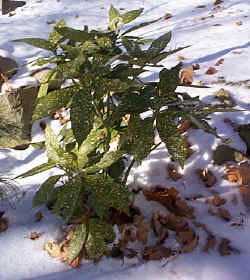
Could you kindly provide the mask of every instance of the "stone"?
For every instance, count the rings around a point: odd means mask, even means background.
[[[34,104],[39,90],[38,86],[25,86],[17,89],[13,89],[12,91],[5,94],[0,95],[0,148],[12,148],[26,144],[30,143],[31,139],[32,116],[34,108]]]
[[[248,158],[243,154],[241,152],[226,145],[219,145],[214,152],[213,156],[214,164],[221,165],[229,161],[240,162],[244,160],[248,160]]]
[[[24,6],[27,3],[24,1],[16,1],[2,0],[0,3],[1,5],[2,3],[2,15],[7,14],[15,10],[16,8]]]
[[[45,81],[45,80],[52,69],[48,67],[44,67],[46,68],[39,69],[31,73],[31,76],[36,79],[39,84],[40,84]],[[56,90],[60,88],[62,84],[63,80],[63,75],[61,72],[57,72],[55,79],[51,80],[49,84],[49,88],[48,91]]]
[[[9,79],[15,74],[17,73],[18,69],[18,65],[15,60],[11,59],[12,58],[4,57],[0,56],[0,73],[5,75]],[[4,81],[1,75],[0,76],[0,90],[1,92],[2,83],[3,85]]]
[[[247,156],[250,156],[250,124],[245,124],[247,125],[240,125],[238,128],[239,135],[241,138],[245,143],[247,147],[247,153],[246,151]]]
[[[0,71],[3,75],[4,74],[10,79],[13,75],[17,73],[18,69],[18,65],[16,61],[10,58],[6,57],[4,57],[0,56]]]

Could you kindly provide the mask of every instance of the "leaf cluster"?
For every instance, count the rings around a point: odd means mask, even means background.
[[[109,12],[109,25],[107,30],[90,30],[86,25],[81,31],[68,27],[64,20],[60,20],[51,33],[48,40],[37,38],[27,38],[14,41],[24,42],[51,52],[51,56],[38,59],[34,64],[41,65],[56,63],[55,67],[41,86],[33,115],[33,120],[46,117],[62,107],[70,109],[71,128],[64,127],[57,136],[48,125],[45,134],[46,141],[35,146],[47,150],[48,162],[37,167],[19,176],[24,177],[31,176],[49,169],[57,167],[64,171],[63,175],[52,176],[45,181],[35,195],[33,205],[50,204],[52,212],[60,214],[69,222],[80,217],[85,223],[78,226],[72,239],[70,262],[74,259],[84,246],[89,258],[94,259],[105,252],[107,241],[113,241],[112,229],[108,223],[109,210],[111,207],[128,214],[128,199],[130,194],[126,186],[127,173],[122,181],[124,167],[123,158],[130,154],[138,164],[149,155],[154,146],[154,137],[156,128],[161,139],[165,144],[171,157],[183,166],[187,153],[182,136],[176,127],[181,121],[188,119],[206,131],[215,133],[208,125],[198,99],[193,99],[187,94],[180,94],[176,92],[179,82],[180,64],[170,69],[162,68],[159,75],[159,82],[143,82],[141,76],[149,67],[162,67],[159,63],[169,55],[183,49],[165,50],[171,39],[171,31],[150,42],[141,37],[132,36],[131,32],[158,21],[142,22],[127,29],[126,25],[137,18],[143,12],[142,8],[122,14],[111,5]],[[49,85],[54,79],[58,71],[62,73],[62,83],[67,81],[68,86],[48,93]],[[110,146],[115,139],[117,143],[117,150],[111,151]],[[149,111],[148,117],[143,119],[140,114]]]

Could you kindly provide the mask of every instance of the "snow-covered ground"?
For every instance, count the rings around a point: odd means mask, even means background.
[[[5,215],[9,220],[8,230],[0,234],[0,280],[26,280],[30,279],[49,280],[79,279],[120,280],[132,279],[155,280],[165,279],[178,280],[232,280],[236,279],[248,280],[250,272],[250,231],[249,214],[238,195],[239,202],[235,207],[231,201],[237,189],[223,178],[225,165],[215,166],[212,162],[212,152],[221,141],[199,130],[190,130],[188,134],[194,153],[187,161],[183,171],[184,177],[175,183],[168,177],[167,166],[170,159],[162,144],[138,167],[133,169],[129,181],[130,185],[147,188],[160,184],[168,187],[175,186],[183,197],[201,194],[206,198],[192,202],[196,210],[196,220],[204,223],[219,238],[229,238],[232,242],[232,246],[240,250],[240,253],[221,257],[217,249],[206,253],[201,250],[205,242],[205,235],[200,231],[200,245],[191,253],[181,255],[168,261],[148,262],[125,259],[124,265],[121,260],[103,259],[97,264],[83,261],[81,268],[73,270],[63,263],[50,257],[43,249],[43,244],[48,241],[60,239],[66,228],[60,218],[49,213],[45,207],[40,208],[44,216],[41,222],[35,223],[35,213],[39,210],[32,208],[32,198],[39,185],[56,170],[46,172],[26,179],[18,180],[22,192],[25,192],[25,196],[15,203],[16,209],[0,203],[0,210],[6,210]],[[166,67],[177,64],[178,56],[184,56],[184,66],[199,64],[201,69],[195,71],[194,85],[200,81],[211,88],[205,89],[186,88],[182,87],[178,90],[187,91],[194,96],[198,95],[206,102],[213,100],[213,93],[222,88],[228,91],[237,104],[237,108],[245,111],[234,113],[215,114],[210,124],[217,127],[218,135],[232,139],[231,147],[246,153],[246,146],[232,127],[222,121],[226,117],[238,124],[247,124],[250,120],[249,108],[250,104],[249,82],[250,76],[250,2],[246,0],[223,0],[218,9],[213,0],[161,0],[155,1],[147,0],[28,0],[25,6],[18,8],[12,16],[0,15],[0,55],[12,58],[22,65],[42,55],[46,55],[45,51],[20,43],[12,43],[11,40],[29,37],[40,37],[46,39],[54,26],[47,23],[64,18],[69,26],[80,29],[86,24],[94,28],[104,28],[107,24],[107,17],[110,4],[125,11],[144,7],[144,12],[137,22],[155,19],[169,13],[173,16],[167,20],[163,19],[147,28],[141,29],[139,34],[149,38],[157,37],[170,30],[174,33],[170,46],[172,48],[189,45],[191,46],[163,61]],[[212,188],[227,199],[226,207],[233,216],[232,222],[237,222],[241,212],[246,214],[244,227],[234,227],[220,219],[207,213],[207,206],[203,201],[211,195],[194,172],[198,168],[208,168],[217,176],[217,184]],[[46,162],[46,154],[31,147],[23,151],[9,150],[0,150],[1,175],[15,176],[28,170],[42,162]],[[29,65],[20,69],[10,82],[13,87],[35,83],[28,74],[32,70]],[[156,203],[146,201],[142,194],[137,196],[136,203],[144,210],[143,214],[150,220],[153,212],[158,207]],[[33,127],[33,141],[40,141],[43,137],[39,124],[35,123]],[[40,239],[34,240],[29,238],[31,232],[41,233]],[[208,67],[215,67],[218,71],[213,75],[206,75]],[[147,79],[157,79],[157,73],[152,73]],[[225,59],[221,65],[214,66],[219,59]],[[52,125],[57,129],[58,123],[53,120]]]

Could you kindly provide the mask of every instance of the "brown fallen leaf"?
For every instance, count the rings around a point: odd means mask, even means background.
[[[192,66],[194,71],[199,70],[200,69],[200,65],[199,64],[195,64],[193,65]]]
[[[250,185],[250,170],[248,162],[247,161],[242,163],[237,167],[236,167],[232,165],[226,166],[225,171],[226,174],[223,178],[233,183],[237,183],[241,185]]]
[[[177,169],[174,165],[170,163],[171,164],[168,164],[167,168],[169,176],[173,181],[176,181],[182,178],[183,176],[183,174],[180,174]]]
[[[46,127],[46,123],[43,121],[42,120],[39,124],[39,125],[43,132],[45,132]]]
[[[30,234],[30,238],[31,240],[35,240],[39,238],[41,236],[36,232],[31,232]]]
[[[213,175],[212,171],[211,171],[207,169],[197,169],[195,170],[196,174],[198,174],[201,179],[205,184],[208,187],[212,187],[216,182],[217,181],[215,176]]]
[[[194,195],[186,197],[185,196],[185,200],[189,201],[193,201],[197,200],[201,198],[204,198],[204,195],[198,194]]]
[[[212,75],[218,72],[217,71],[214,67],[209,67],[207,71],[206,72],[207,75]]]
[[[178,56],[178,61],[180,62],[182,62],[186,59],[182,56]]]
[[[158,237],[157,244],[159,244],[163,243],[168,236],[168,230],[166,226],[161,222],[162,218],[159,212],[160,211],[157,211],[153,213],[151,223],[152,228],[156,236]]]
[[[196,84],[199,86],[204,86],[204,83],[201,81],[200,81]]]
[[[228,210],[224,208],[220,207],[222,208],[218,208],[218,210],[217,215],[223,219],[223,220],[227,221],[231,221],[232,217],[232,216]]]
[[[208,229],[206,225],[204,223],[200,223],[195,221],[193,222],[194,226],[195,226],[199,228],[202,228],[205,233],[207,234],[206,243],[203,248],[202,250],[203,252],[207,252],[208,253],[210,249],[214,249],[216,245],[217,241],[216,242],[216,238],[212,231]]]
[[[57,243],[53,241],[51,241],[44,244],[44,250],[46,250],[49,254],[51,257],[65,261],[67,258],[67,250],[65,250],[65,242]]]
[[[194,72],[193,66],[190,66],[186,68],[182,68],[179,73],[179,77],[181,85],[182,84],[192,84],[193,80]]]
[[[166,247],[157,245],[158,246],[148,246],[144,247],[142,251],[142,255],[143,259],[148,260],[160,260],[163,258],[167,258],[173,255],[174,255],[175,251],[172,250]]]
[[[184,231],[188,228],[188,224],[186,220],[184,218],[174,215],[176,214],[171,213],[167,215],[169,216],[164,217],[160,217],[160,222],[164,225],[169,229],[176,232],[183,231]]]
[[[207,6],[205,5],[200,5],[196,6],[196,8],[205,8]]]
[[[174,213],[178,216],[184,216],[190,218],[194,218],[194,208],[190,206],[186,203],[186,201],[180,199],[178,191],[173,187],[169,188],[170,189],[161,186],[157,186],[155,187],[154,187],[149,190],[144,190],[143,193],[147,200],[150,201],[156,201],[166,207],[169,211]]]
[[[1,217],[0,220],[0,233],[3,232],[5,232],[7,230],[8,226],[8,219],[4,217]]]
[[[192,123],[188,120],[184,120],[178,125],[178,129],[180,133],[184,133],[191,127]]]
[[[166,20],[167,20],[173,17],[174,16],[170,13],[165,13],[163,17],[165,21]]]
[[[207,252],[208,253],[210,249],[214,249],[216,245],[217,241],[216,242],[216,237],[212,234],[208,234],[207,236],[206,243],[202,251],[205,252]]]
[[[215,0],[214,5],[218,5],[224,2],[221,0]]]
[[[243,22],[241,21],[239,21],[235,23],[237,24],[235,25],[239,26],[243,25]]]
[[[241,252],[238,249],[234,248],[231,246],[230,245],[231,241],[229,239],[223,238],[220,243],[218,249],[221,256],[230,255],[231,253],[238,254]]]
[[[220,10],[220,6],[216,6],[218,7],[214,8],[214,11],[219,11]],[[217,27],[218,26],[222,26],[222,24],[216,24],[212,25]]]
[[[198,234],[197,236],[195,232],[191,227],[188,227],[188,229],[184,231],[177,232],[176,237],[176,239],[180,244],[182,246],[180,250],[183,253],[187,253],[191,252],[197,247],[199,240]]]
[[[224,60],[223,58],[221,59],[219,59],[215,64],[215,66],[219,66],[219,65],[223,64]]]
[[[127,244],[129,242],[135,242],[137,237],[136,238],[136,233],[134,228],[130,227],[131,228],[127,228],[124,230],[123,239],[120,241],[123,241],[124,244]]]
[[[56,21],[54,20],[49,20],[51,21],[47,21],[48,26],[49,25],[56,24]]]
[[[188,135],[184,135],[183,139],[184,141],[184,146],[186,150],[186,159],[190,157],[194,152],[192,148],[191,149],[191,145],[188,139]]]
[[[218,207],[225,204],[226,203],[226,199],[222,198],[215,192],[213,192],[213,198],[211,199],[206,199],[206,201],[205,202],[210,205],[212,205]]]
[[[247,209],[248,210],[250,210],[250,186],[239,186],[239,190],[243,203]]]
[[[35,215],[35,220],[36,222],[40,222],[43,217],[43,215],[41,211],[38,211]]]
[[[148,239],[149,232],[149,228],[148,224],[142,222],[137,225],[137,227],[136,236],[137,240],[143,244],[146,244]]]

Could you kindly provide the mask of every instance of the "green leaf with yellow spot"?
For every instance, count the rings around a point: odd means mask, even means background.
[[[49,160],[50,160],[57,163],[61,168],[68,170],[75,170],[77,169],[77,165],[76,160],[73,155],[73,154],[67,152],[59,145],[57,137],[50,126],[48,125],[47,124],[45,131],[45,145],[47,153]]]
[[[91,130],[93,126],[94,116],[94,111],[92,103],[91,95],[86,91],[82,89],[75,95],[73,97],[71,106],[70,117],[73,133],[78,144],[80,146],[82,143],[86,138]]]
[[[173,158],[175,160],[183,167],[184,166],[184,162],[186,158],[187,152],[185,146],[184,140],[176,126],[173,120],[168,116],[168,112],[163,112],[165,113],[160,113],[158,114],[156,119],[157,123],[156,124],[159,135],[161,139],[166,145],[167,149],[169,153]]]
[[[64,19],[61,19],[56,25],[50,34],[49,39],[49,43],[50,43],[52,50],[53,48],[55,52],[58,46],[61,41],[62,39],[63,41],[64,36],[59,33],[58,33],[57,29],[59,28],[66,27],[66,23]]]
[[[57,213],[63,216],[64,217],[66,221],[68,221],[73,217],[77,210],[82,206],[83,202],[83,198],[82,193],[83,195],[83,189],[82,182],[80,177],[74,177],[62,186],[61,186],[55,189],[57,189],[57,198],[52,210],[53,213]]]
[[[114,241],[115,237],[112,226],[108,223],[100,219],[96,218],[89,219],[88,237],[86,241],[85,246],[86,253],[89,259],[96,260],[98,260],[102,255],[108,251],[107,243],[110,243]]]
[[[57,175],[49,177],[42,185],[41,185],[39,189],[35,194],[34,198],[33,199],[33,206],[37,206],[43,204],[47,204],[45,203],[49,202],[53,195],[55,185],[58,181],[63,175]]]
[[[106,152],[98,163],[83,170],[83,172],[88,174],[93,173],[95,173],[103,169],[105,169],[109,167],[112,164],[120,159],[124,154],[124,152],[122,151],[109,151],[111,152]]]
[[[93,128],[90,132],[85,140],[84,140],[79,148],[77,155],[78,158],[77,159],[79,169],[81,169],[85,166],[88,161],[88,154],[95,150],[95,149],[100,142],[100,138],[102,138],[104,137],[106,133],[106,129],[101,129]]]
[[[67,261],[70,265],[74,259],[78,256],[81,251],[86,240],[87,234],[87,228],[85,224],[78,224],[74,230],[73,233],[72,238],[71,238],[67,252]]]
[[[72,98],[79,90],[79,88],[75,86],[71,86],[69,87],[52,91],[48,95],[38,98],[36,102],[36,106],[34,111],[33,114],[33,120],[37,120],[48,116],[55,112],[57,110],[68,105]]]
[[[129,121],[128,127],[127,134],[128,143],[130,147],[129,154],[133,155],[137,163],[140,164],[142,160],[148,156],[151,151],[151,149],[154,144],[154,137],[153,118],[147,118],[142,120],[139,115],[136,115],[131,117]]]
[[[124,186],[115,182],[112,178],[108,176],[104,176],[103,174],[98,174],[94,175],[84,176],[84,184],[87,190],[91,194],[89,197],[89,202],[92,208],[100,218],[108,217],[107,216],[111,207],[116,209],[129,215],[128,198],[130,194],[129,190]]]

